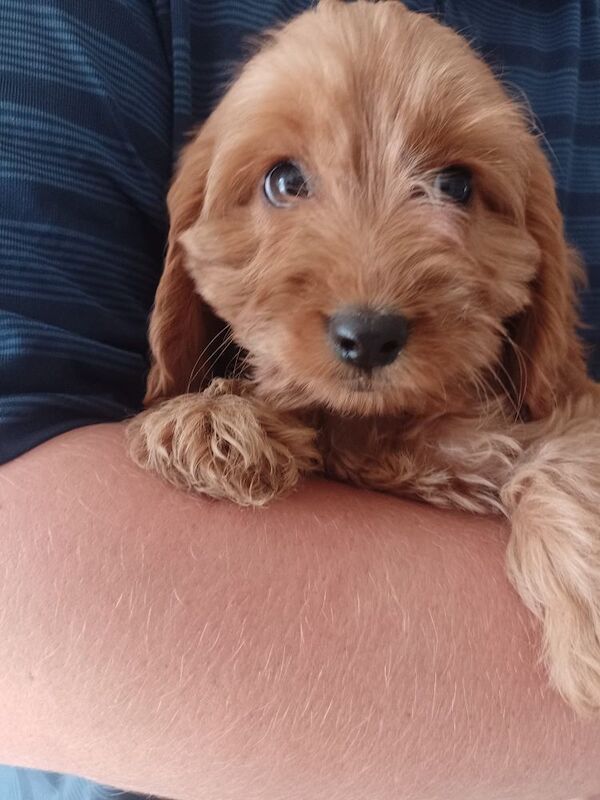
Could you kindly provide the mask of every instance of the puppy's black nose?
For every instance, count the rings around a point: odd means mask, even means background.
[[[341,361],[362,370],[368,371],[376,367],[383,367],[392,363],[405,345],[408,337],[408,326],[406,318],[400,314],[380,313],[366,309],[345,309],[330,318],[328,326],[329,337],[335,352]]]

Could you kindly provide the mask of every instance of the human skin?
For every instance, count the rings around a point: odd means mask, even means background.
[[[294,495],[258,512],[187,495],[138,470],[127,458],[122,425],[104,425],[77,430],[53,440],[0,469],[0,762],[78,774],[115,786],[186,800],[564,800],[600,790],[600,720],[579,720],[547,685],[540,665],[538,626],[523,608],[504,576],[503,557],[508,532],[501,521],[449,513],[323,481],[311,481]]]

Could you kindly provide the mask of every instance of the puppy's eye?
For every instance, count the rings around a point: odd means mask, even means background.
[[[472,177],[471,173],[467,168],[458,166],[452,166],[441,171],[435,176],[434,183],[434,189],[440,194],[456,203],[463,205],[467,205],[472,193]]]
[[[310,192],[307,180],[299,167],[291,161],[285,161],[277,164],[266,174],[264,184],[264,192],[269,203],[276,207],[289,207],[296,199],[309,197]]]

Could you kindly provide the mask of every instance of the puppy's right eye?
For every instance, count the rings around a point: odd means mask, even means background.
[[[436,176],[434,182],[434,189],[441,195],[460,205],[467,205],[472,194],[472,176],[470,170],[465,167],[459,166],[452,166],[440,171]]]
[[[277,164],[266,174],[264,184],[264,194],[271,205],[282,208],[291,206],[298,199],[310,197],[310,192],[307,180],[300,168],[294,162],[284,161]]]

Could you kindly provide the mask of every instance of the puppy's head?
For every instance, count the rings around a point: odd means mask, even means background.
[[[211,312],[227,322],[237,343],[247,350],[258,387],[275,402],[288,407],[321,405],[342,413],[417,413],[467,406],[484,391],[504,391],[532,416],[540,416],[584,380],[583,362],[575,332],[573,277],[577,269],[565,243],[548,165],[519,108],[509,99],[488,68],[459,36],[427,17],[409,12],[398,2],[324,2],[269,36],[183,155],[169,198],[171,229],[169,251],[151,322],[153,360],[147,402],[186,391],[195,372],[200,379]]]

